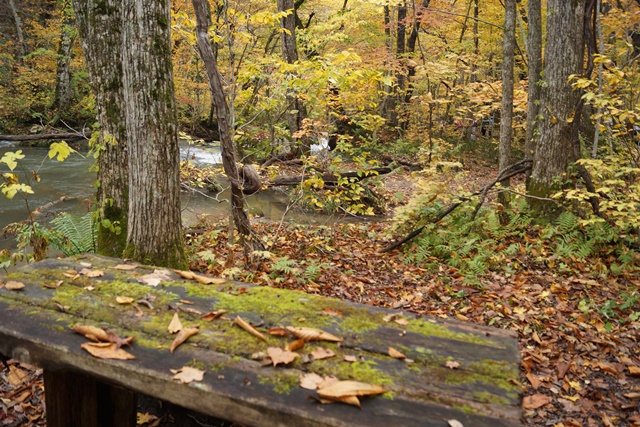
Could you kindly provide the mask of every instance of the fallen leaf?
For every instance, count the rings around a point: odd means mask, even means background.
[[[527,380],[528,379],[532,386],[534,390],[537,390],[539,387],[541,383],[537,376],[531,373],[527,373],[526,376]]]
[[[227,283],[227,280],[220,278],[215,278],[199,275],[191,271],[173,270],[176,273],[183,278],[191,280],[195,280],[200,283],[205,285],[210,284],[220,284]]]
[[[279,336],[287,336],[288,334],[286,330],[284,328],[276,327],[277,328],[272,328],[266,332],[270,335]]]
[[[193,302],[188,300],[181,299],[177,302],[188,305],[192,305],[194,304]]]
[[[63,281],[62,280],[58,280],[55,285],[47,284],[48,283],[43,284],[43,287],[50,289],[56,289],[60,287],[63,283]]]
[[[91,291],[95,290],[95,287],[93,286],[87,286],[83,288],[86,290]]]
[[[193,381],[198,381],[196,382],[202,381],[205,371],[200,370],[196,368],[185,366],[177,370],[170,370],[175,374],[172,378],[175,380],[178,380],[185,384],[191,383]]]
[[[167,281],[171,280],[169,275],[169,271],[165,270],[159,270],[155,269],[153,273],[151,273],[138,277],[137,280],[139,282],[154,287],[159,285],[163,281]]]
[[[388,347],[388,352],[389,356],[396,359],[400,359],[402,360],[406,359],[406,355],[405,355],[401,352],[391,347]]]
[[[133,336],[125,338],[122,338],[115,334],[111,332],[107,332],[108,341],[116,344],[117,348],[120,348],[125,345],[131,347],[131,342],[136,338]]]
[[[303,347],[305,342],[301,339],[297,339],[289,343],[285,348],[286,350],[291,351],[295,351]]]
[[[196,327],[189,328],[185,328],[181,329],[176,337],[172,343],[170,347],[170,352],[174,352],[175,349],[183,343],[190,337],[198,333],[199,329]]]
[[[408,320],[404,318],[398,318],[394,319],[395,324],[396,323],[404,326],[408,325]]]
[[[88,352],[93,356],[97,358],[104,359],[111,359],[124,360],[135,359],[136,357],[122,349],[117,347],[116,343],[93,343],[89,342],[81,345],[82,348]]]
[[[24,283],[15,281],[7,281],[5,285],[5,287],[7,290],[14,291],[20,290],[24,288],[26,288],[25,287]]]
[[[390,322],[398,318],[399,314],[397,313],[391,313],[393,314],[389,314],[383,317],[383,321],[386,322]]]
[[[300,387],[310,390],[316,390],[320,384],[324,381],[323,377],[315,373],[308,373],[300,376]]]
[[[530,396],[525,396],[523,400],[523,409],[537,409],[551,402],[552,398],[543,394],[538,393]]]
[[[168,326],[168,331],[172,334],[178,333],[179,331],[183,329],[183,326],[179,318],[178,313],[174,313],[174,315],[169,325]]]
[[[335,354],[332,350],[324,348],[317,348],[311,352],[311,357],[312,355],[315,360],[320,360],[333,357],[335,356]]]
[[[463,425],[460,421],[453,419],[449,420],[448,421],[449,427],[464,427]]]
[[[635,376],[640,376],[640,367],[636,366],[629,366],[628,368],[630,375]]]
[[[267,341],[263,334],[256,329],[240,317],[238,315],[233,322],[243,329],[251,334],[256,337],[266,342]]]
[[[62,274],[66,277],[72,278],[72,280],[77,278],[80,276],[74,271],[72,272],[65,272]]]
[[[341,317],[343,316],[342,312],[339,312],[341,311],[330,308],[325,308],[324,310],[323,308],[322,314],[330,316]]]
[[[343,357],[344,361],[346,361],[352,363],[357,362],[357,357],[354,355],[346,355]]]
[[[281,349],[277,347],[270,347],[266,350],[268,355],[271,359],[274,367],[275,366],[281,363],[285,365],[290,363],[300,356],[298,353],[293,352],[286,350]]]
[[[104,272],[101,270],[92,270],[88,268],[84,268],[78,273],[81,275],[91,278],[101,277],[104,276]]]
[[[124,271],[132,270],[138,267],[138,264],[119,264],[111,268],[119,270],[126,270]]]
[[[70,328],[73,331],[83,336],[88,339],[98,342],[108,342],[109,338],[108,334],[102,329],[94,326],[77,324]]]
[[[334,400],[349,396],[362,396],[382,394],[389,391],[380,385],[371,384],[355,381],[338,381],[326,387],[318,389],[318,393],[321,397]]]
[[[134,302],[134,299],[130,297],[127,297],[119,296],[117,297],[116,298],[116,302],[119,304],[130,304]]]
[[[154,421],[159,419],[155,416],[148,413],[144,413],[138,412],[137,415],[137,425],[142,425],[153,422]]]
[[[210,312],[202,316],[201,319],[207,321],[212,321],[216,319],[224,314],[228,313],[228,310],[221,309],[213,312]]]
[[[449,360],[445,362],[446,367],[447,367],[450,369],[456,369],[460,367],[460,366],[459,362],[455,361],[453,361]]]
[[[318,329],[311,328],[307,327],[295,327],[289,326],[285,328],[292,334],[296,337],[303,339],[306,341],[319,341],[342,342],[343,339]]]
[[[22,384],[29,376],[28,372],[25,371],[13,365],[9,365],[9,374],[7,377],[8,382],[13,386],[16,387]]]

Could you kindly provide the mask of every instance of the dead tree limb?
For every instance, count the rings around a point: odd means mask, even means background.
[[[532,160],[523,160],[507,167],[490,183],[485,186],[481,189],[473,193],[468,197],[460,196],[456,202],[450,204],[439,214],[427,222],[429,224],[435,224],[439,222],[452,212],[463,203],[470,201],[473,196],[481,195],[481,199],[477,206],[473,215],[474,219],[477,212],[484,202],[487,192],[499,182],[530,170],[532,166]],[[399,241],[394,243],[379,251],[379,253],[385,253],[397,248],[408,242],[419,235],[424,230],[425,226],[421,226],[414,230]]]
[[[325,186],[334,186],[338,185],[338,180],[341,178],[353,178],[358,181],[368,178],[391,173],[394,169],[387,167],[382,167],[378,168],[374,168],[363,171],[352,171],[335,174],[330,172],[324,173],[321,176],[324,182]],[[269,186],[279,186],[298,185],[308,177],[308,175],[299,175],[297,176],[286,176],[280,177],[268,183]]]
[[[37,141],[42,140],[68,140],[88,139],[90,138],[81,133],[55,133],[51,134],[44,134],[22,135],[0,135],[0,140],[15,142]]]

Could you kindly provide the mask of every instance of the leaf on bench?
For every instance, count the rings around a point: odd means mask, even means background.
[[[92,278],[100,277],[104,276],[104,272],[101,270],[92,270],[88,268],[84,268],[77,274],[84,275],[87,277]]]
[[[311,352],[311,356],[312,356],[314,360],[319,360],[333,357],[336,355],[335,354],[332,350],[324,348],[317,348]]]
[[[202,316],[201,319],[208,322],[212,321],[225,314],[228,313],[228,310],[221,309],[216,311],[207,313]]]
[[[393,358],[402,360],[406,359],[406,355],[405,355],[401,352],[397,350],[392,347],[388,347],[388,352],[389,356]]]
[[[196,327],[191,327],[189,328],[185,328],[181,329],[176,337],[170,347],[170,352],[174,352],[175,349],[183,343],[190,337],[198,333],[199,329]]]
[[[288,350],[284,350],[277,347],[270,347],[267,349],[267,353],[271,359],[274,367],[281,363],[286,365],[290,363],[300,356],[299,354]]]
[[[195,280],[202,284],[222,284],[227,282],[227,280],[219,278],[215,278],[199,275],[191,271],[173,270],[177,274],[182,277],[189,280]]]
[[[77,324],[71,328],[71,330],[93,341],[100,342],[109,342],[109,338],[107,333],[103,329],[88,325],[83,325]]]
[[[183,326],[179,318],[178,313],[174,313],[174,315],[169,325],[168,326],[168,331],[172,334],[178,333],[179,331],[183,329]]]
[[[82,348],[88,352],[93,356],[97,358],[104,359],[111,359],[124,360],[135,359],[136,357],[122,349],[117,347],[116,343],[92,343],[88,342],[81,345]]]
[[[252,335],[266,342],[267,341],[263,334],[256,329],[244,320],[239,316],[237,316],[234,321],[234,323],[241,327],[243,329],[248,332]]]
[[[172,378],[175,380],[178,380],[185,384],[195,381],[199,382],[203,380],[205,372],[196,368],[185,366],[177,370],[171,369],[171,372],[175,374]]]
[[[7,283],[5,285],[6,289],[12,291],[16,291],[25,288],[25,287],[24,283],[20,282],[12,281],[7,281]]]
[[[360,403],[357,396],[364,396],[381,394],[389,391],[380,385],[371,384],[355,381],[338,381],[317,390],[318,394],[322,398],[341,402],[360,407]]]
[[[285,329],[296,337],[302,339],[306,341],[319,341],[342,342],[343,339],[321,330],[313,328],[305,327],[297,327],[289,326]]]
[[[165,281],[169,281],[172,279],[169,275],[169,270],[160,270],[156,269],[153,273],[151,273],[138,277],[137,281],[144,284],[154,287],[158,286],[160,282]]]

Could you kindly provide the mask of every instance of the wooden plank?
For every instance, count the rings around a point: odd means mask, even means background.
[[[407,325],[383,321],[386,315],[396,312],[303,293],[229,282],[215,285],[205,285],[181,279],[171,272],[171,280],[154,287],[137,283],[138,278],[153,271],[153,267],[140,267],[127,272],[111,268],[122,261],[89,255],[83,259],[46,260],[9,275],[4,279],[20,281],[27,285],[23,291],[11,292],[0,288],[0,352],[43,366],[71,366],[100,380],[163,399],[193,410],[249,425],[272,426],[372,426],[390,424],[396,426],[442,426],[443,420],[456,419],[466,426],[520,426],[519,351],[514,336],[506,331],[438,319],[401,315]],[[288,340],[268,335],[266,344],[235,326],[231,320],[202,321],[199,313],[227,308],[230,320],[238,315],[265,331],[276,326],[298,326],[315,327],[344,338],[342,343],[315,342],[306,344],[299,352],[305,355],[319,347],[331,349],[336,357],[306,363],[301,357],[287,367],[263,367],[250,357],[270,346],[282,347]],[[386,385],[393,392],[363,401],[363,411],[341,404],[322,406],[308,399],[317,395],[298,386],[298,377],[309,372]],[[67,329],[77,323],[101,326],[121,336],[136,336],[132,352],[138,359],[125,362],[94,359],[79,347],[87,340]],[[172,353],[167,349],[174,337],[167,332],[167,325],[176,311],[185,326],[198,326],[201,331]],[[171,380],[171,370],[188,364],[207,371],[203,382],[184,385]],[[82,263],[104,272],[103,277],[72,276],[86,267]],[[389,346],[401,351],[414,362],[408,363],[387,356]],[[115,302],[116,296],[130,296],[140,303],[121,305]],[[447,360],[458,362],[461,368],[448,369]],[[61,280],[63,284],[57,289],[43,288]],[[345,355],[357,357],[357,363],[344,362]]]

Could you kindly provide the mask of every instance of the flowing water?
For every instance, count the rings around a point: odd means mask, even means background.
[[[22,151],[26,158],[20,160],[14,172],[18,174],[20,182],[25,183],[30,182],[35,194],[29,194],[26,202],[20,193],[10,200],[0,193],[0,232],[8,224],[28,219],[30,211],[64,197],[64,200],[52,206],[46,216],[37,216],[38,221],[46,221],[53,218],[56,213],[65,212],[82,215],[89,211],[95,194],[96,173],[89,170],[94,160],[85,153],[73,154],[62,163],[47,157],[48,148],[18,147],[7,141],[0,141],[0,158],[8,151]],[[306,224],[331,224],[344,219],[339,217],[288,209],[288,200],[285,193],[274,190],[265,190],[246,198],[250,214],[275,221],[288,220]],[[181,197],[183,224],[189,227],[196,225],[203,215],[224,218],[229,214],[228,192],[203,194],[183,192]],[[214,146],[190,146],[183,144],[180,148],[182,160],[187,159],[197,164],[219,164],[221,160],[219,148]],[[15,247],[14,236],[0,237],[0,249]],[[0,173],[9,172],[5,164],[0,164]],[[32,171],[36,170],[41,182],[34,181]]]

